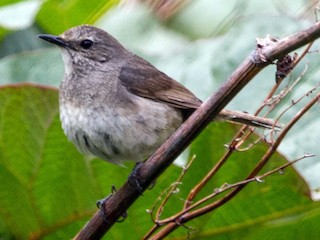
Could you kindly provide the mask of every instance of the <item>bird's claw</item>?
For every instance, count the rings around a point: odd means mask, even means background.
[[[104,221],[109,222],[106,216],[104,209],[105,204],[108,200],[109,199],[111,198],[116,191],[116,190],[115,186],[112,186],[111,190],[111,194],[110,194],[106,197],[102,199],[97,201],[96,204],[104,220]],[[122,219],[115,221],[118,222],[123,222],[127,217],[127,213],[126,211],[121,215]]]

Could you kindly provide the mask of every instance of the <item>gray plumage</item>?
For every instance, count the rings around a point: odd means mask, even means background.
[[[127,50],[113,37],[101,29],[87,25],[82,25],[68,30],[60,36],[56,36],[43,34],[38,36],[61,47],[63,60],[65,65],[65,75],[60,87],[59,95],[60,107],[60,116],[63,129],[69,140],[73,142],[81,152],[99,157],[105,160],[118,164],[126,160],[130,160],[138,162],[144,160],[150,155],[172,134],[193,111],[201,105],[201,101],[185,87],[154,67],[148,62]],[[259,121],[253,122],[246,119],[246,114],[240,113],[241,117],[237,117],[237,113],[223,110],[220,117],[260,126]],[[260,118],[262,124],[270,126],[270,121]]]

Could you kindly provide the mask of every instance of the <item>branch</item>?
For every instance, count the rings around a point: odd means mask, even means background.
[[[278,58],[320,37],[320,23],[316,23],[310,28],[283,39],[277,42],[270,38],[263,42],[260,41],[255,51],[247,57],[224,84],[183,123],[179,129],[145,162],[139,165],[137,172],[143,192],[174,160],[191,142],[232,99],[248,82],[266,66]],[[100,239],[126,211],[141,194],[138,190],[130,185],[127,181],[121,188],[106,201],[103,208],[104,218],[99,210],[77,235],[74,239]]]
[[[277,172],[281,173],[288,167],[306,158],[314,157],[316,155],[307,153],[301,157],[292,161],[286,163],[276,168],[257,176],[250,178],[231,184],[225,183],[218,188],[214,189],[213,193],[210,194],[184,209],[180,212],[168,218],[161,220],[154,220],[156,226],[159,227],[164,225],[170,223],[174,224],[178,226],[190,220],[185,218],[186,214],[192,210],[196,209],[196,208],[217,196],[231,189],[233,189],[242,185],[246,185],[251,182],[263,182],[265,178]],[[148,239],[153,232],[151,230],[144,239]],[[183,215],[183,223],[178,221]],[[157,239],[157,236],[152,236]]]
[[[166,225],[163,229],[153,236],[153,239],[162,239],[177,228],[187,222],[193,219],[211,211],[225,204],[241,191],[247,184],[253,180],[259,181],[260,177],[266,175],[256,176],[269,160],[280,144],[289,131],[300,118],[316,103],[319,102],[320,96],[320,92],[305,106],[302,108],[283,130],[275,142],[269,148],[262,158],[247,177],[246,180],[242,181],[240,185],[234,186],[230,186],[234,189],[229,193],[224,196],[224,197],[217,200],[212,203],[205,206],[192,212],[187,212],[191,209],[214,197],[217,193],[214,193],[200,200],[178,214],[165,221],[170,221],[170,219],[175,219],[175,220]],[[280,170],[285,166],[289,166],[291,163],[289,165],[285,165],[275,170]],[[314,155],[307,154],[306,157],[312,156]],[[267,175],[273,173],[271,170]]]

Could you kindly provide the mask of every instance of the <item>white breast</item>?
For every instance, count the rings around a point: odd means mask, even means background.
[[[182,123],[182,118],[180,113],[169,106],[146,99],[137,97],[137,103],[139,107],[136,111],[130,111],[126,108],[111,109],[106,107],[102,107],[98,109],[75,107],[70,104],[60,104],[60,116],[63,128],[65,133],[72,142],[84,153],[94,155],[108,161],[119,164],[126,160],[143,161],[159,147]]]

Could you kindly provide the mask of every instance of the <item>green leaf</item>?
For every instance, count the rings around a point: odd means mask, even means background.
[[[247,227],[259,225],[269,224],[273,221],[281,221],[284,219],[289,218],[294,214],[306,214],[311,209],[315,209],[319,208],[319,204],[313,204],[310,198],[310,193],[307,185],[298,173],[291,167],[286,169],[284,175],[276,173],[264,179],[262,183],[256,182],[251,183],[246,187],[232,200],[212,213],[207,225],[202,230],[198,237],[207,236],[216,239],[222,232],[224,233],[221,239],[228,239],[228,234],[236,236],[238,232],[244,232],[248,234]],[[259,143],[249,150],[242,152],[235,152],[219,172],[214,177],[207,191],[210,192],[226,183],[233,183],[244,179],[266,151],[266,144]],[[218,126],[209,128],[210,131],[204,132],[195,142],[192,149],[196,154],[199,166],[194,168],[201,169],[201,164],[205,169],[204,161],[216,162],[222,154],[222,148],[221,141],[226,143],[230,142],[233,131],[229,128],[224,127],[225,124],[219,124]],[[268,171],[286,163],[286,160],[279,154],[275,154],[261,172],[262,173]],[[204,146],[209,151],[199,151]],[[248,142],[254,142],[254,138],[250,138]],[[248,239],[239,235],[238,239]]]
[[[1,217],[14,236],[21,238],[26,238],[31,236],[47,236],[47,239],[70,238],[81,228],[85,220],[95,212],[94,202],[110,191],[111,185],[120,186],[126,179],[130,170],[99,161],[85,159],[67,140],[61,130],[58,114],[57,91],[39,86],[21,84],[4,86],[0,90],[0,107],[1,111],[0,124],[0,181],[7,183],[0,186],[0,201]],[[200,231],[199,235],[208,234],[207,225],[211,229],[216,229],[213,234],[217,234],[221,229],[233,229],[241,223],[247,221],[260,223],[264,220],[279,220],[279,215],[286,218],[295,208],[312,207],[310,198],[305,197],[308,192],[306,185],[297,173],[292,170],[287,170],[285,175],[276,176],[267,178],[265,183],[252,183],[229,204],[207,216],[197,219],[189,224]],[[212,166],[223,152],[223,144],[229,141],[235,130],[230,124],[213,124],[192,144],[191,152],[198,156],[183,180],[180,193],[175,195],[165,209],[163,216],[168,216],[180,209],[188,191]],[[146,209],[151,209],[159,194],[177,179],[180,169],[173,166],[160,177],[154,189],[145,193],[128,212],[129,217],[124,223],[116,225],[107,236],[111,236],[115,239],[135,236],[139,239],[152,225],[150,216],[146,213]],[[267,148],[266,144],[260,144],[254,150],[235,154],[224,168],[205,189],[201,196],[209,193],[226,182],[231,183],[242,179]],[[266,169],[270,169],[285,162],[281,156],[277,155]],[[182,228],[174,233],[185,236],[186,230]],[[236,210],[238,215],[232,215]]]
[[[3,0],[0,2],[0,6],[3,6],[16,3],[18,2],[22,2],[24,0]]]
[[[310,199],[308,186],[294,168],[290,167],[282,174],[276,173],[266,178],[262,183],[258,182],[251,183],[240,192],[236,197],[220,208],[204,216],[197,218],[186,224],[190,229],[191,239],[246,239],[250,237],[259,236],[263,239],[277,239],[267,237],[263,238],[263,234],[269,229],[278,229],[283,231],[282,236],[292,236],[292,226],[300,224],[300,235],[317,232],[318,228],[316,222],[309,226],[308,221],[319,219],[320,205]],[[224,144],[229,143],[237,128],[227,123],[213,123],[193,142],[190,152],[196,155],[196,158],[180,184],[177,191],[165,206],[161,219],[168,217],[180,210],[190,190],[198,181],[204,177],[222,155],[225,150]],[[146,191],[143,196],[128,210],[128,217],[125,222],[116,225],[106,234],[105,239],[113,239],[140,238],[151,228],[152,224],[146,210],[151,209],[158,198],[170,185],[176,181],[181,170],[172,165],[157,181],[155,186],[150,191]],[[248,151],[236,152],[201,192],[197,200],[211,193],[226,183],[234,183],[243,179],[266,151],[268,144],[260,143]],[[288,161],[279,154],[275,154],[267,165],[261,172],[265,172],[275,168]],[[166,238],[171,239],[184,239],[189,231],[184,227],[180,227]],[[312,216],[308,217],[312,211]],[[255,139],[251,138],[249,142]],[[130,229],[130,231],[123,230]]]
[[[0,179],[4,184],[0,184],[0,235],[21,239],[37,236],[48,239],[71,239],[96,210],[95,201],[108,194],[112,185],[119,187],[124,183],[132,167],[122,168],[97,160],[87,160],[67,140],[61,130],[58,115],[57,91],[43,86],[15,85],[0,87]],[[204,8],[194,18],[190,12],[166,25],[162,24],[148,12],[143,10],[116,8],[104,15],[97,24],[117,37],[124,45],[149,60],[159,68],[181,82],[203,99],[207,98],[229,75],[254,47],[256,38],[268,35],[283,37],[312,24],[307,21],[292,17],[297,11],[300,0],[285,8],[269,3],[263,5],[253,2],[249,4],[241,0],[233,12],[223,8],[224,2],[216,2],[219,15],[212,16],[212,9],[201,3]],[[198,239],[249,239],[306,238],[317,239],[320,205],[309,200],[309,191],[304,182],[296,172],[291,169],[285,175],[272,175],[263,183],[252,183],[230,202],[212,213],[186,224],[200,231],[194,237]],[[0,60],[0,83],[4,84],[28,81],[57,87],[63,75],[63,63],[58,49],[43,49],[8,56]],[[166,207],[163,216],[168,216],[179,209],[192,185],[196,183],[214,163],[223,150],[223,145],[229,141],[233,127],[220,123],[211,125],[195,142],[191,150],[198,155],[180,187],[180,193],[175,195]],[[38,23],[48,32],[59,33],[74,25],[95,22],[115,1],[94,3],[90,6],[82,1],[49,1],[45,2],[37,18]],[[153,224],[145,209],[150,209],[160,193],[176,180],[180,171],[179,167],[172,166],[158,179],[154,188],[146,193],[129,209],[126,221],[113,227],[104,239],[139,239]],[[292,159],[299,157],[305,152],[319,153],[317,105],[292,132],[281,147],[281,151]],[[249,168],[267,147],[263,145],[257,149],[248,152],[249,156],[237,153],[200,195],[208,194],[225,182],[234,182],[245,176]],[[274,83],[275,67],[267,68],[234,99],[229,108],[252,111],[258,106],[259,102]],[[317,54],[309,54],[305,62],[291,76],[294,80],[308,64],[308,72],[292,96],[295,100],[305,91],[316,84],[319,78]],[[316,160],[305,160],[300,163],[303,175],[314,189],[319,187],[319,164]],[[276,155],[265,170],[272,168],[285,161],[284,156]],[[188,230],[182,227],[172,235],[185,239]],[[219,37],[188,41],[201,36],[214,36],[218,33]],[[15,45],[22,44],[9,39],[8,43]],[[234,27],[224,29],[232,22]],[[35,37],[35,43],[41,41]],[[5,45],[6,50],[12,47]]]
[[[128,170],[114,165],[103,163],[96,164],[96,160],[85,159],[66,138],[61,129],[58,113],[58,106],[57,91],[50,88],[28,84],[13,85],[1,86],[0,91],[0,181],[5,184],[0,184],[0,209],[1,219],[6,223],[7,227],[16,238],[26,239],[32,236],[46,236],[52,234],[50,239],[57,239],[57,236],[66,236],[63,238],[71,238],[80,228],[86,219],[96,211],[95,201],[108,194],[113,184],[119,186],[126,178]]]
[[[93,0],[89,2],[85,0],[58,1],[53,0],[45,1],[37,16],[37,21],[40,26],[48,32],[58,34],[60,34],[69,28],[77,25],[84,24],[92,24],[102,15],[109,9],[119,3],[119,0],[109,0],[105,1],[97,0]],[[56,23],[58,18],[59,24]]]

